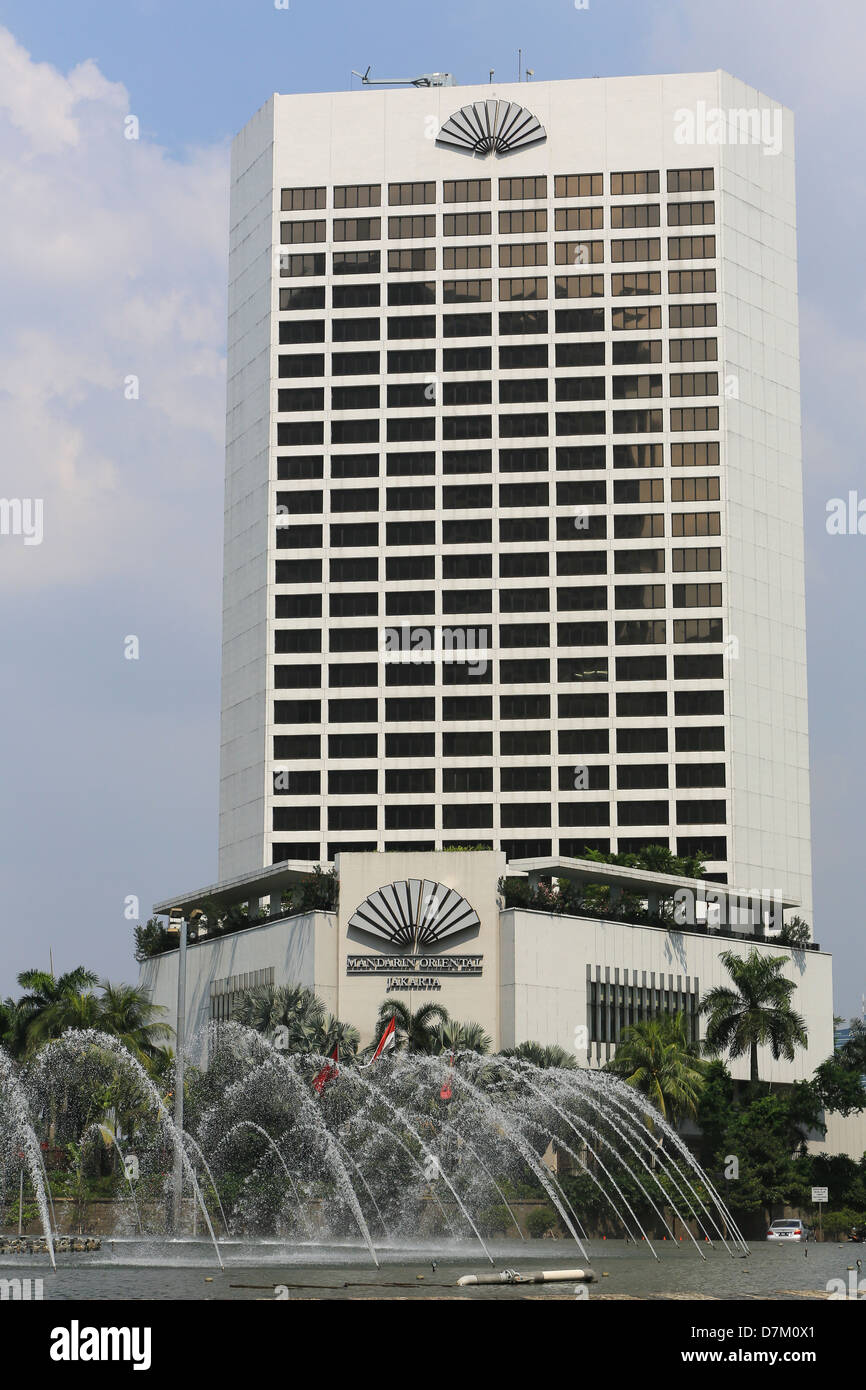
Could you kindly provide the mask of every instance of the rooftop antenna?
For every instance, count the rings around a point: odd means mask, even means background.
[[[361,73],[353,69],[351,74],[359,77],[363,85],[392,86],[413,86],[419,88],[441,87],[457,85],[454,76],[450,73],[439,72],[423,74],[411,79],[371,79],[369,75],[371,70],[370,64],[365,72]]]
[[[489,69],[489,82],[492,84],[495,73],[495,69]]]
[[[522,82],[522,49],[518,48],[518,82]]]

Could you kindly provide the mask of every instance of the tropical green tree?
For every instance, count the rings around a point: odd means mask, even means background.
[[[500,1055],[509,1058],[514,1058],[528,1062],[541,1069],[559,1068],[572,1069],[578,1066],[574,1055],[558,1045],[543,1045],[538,1042],[527,1040],[514,1047],[502,1049]]]
[[[357,1029],[328,1013],[324,1004],[308,986],[296,984],[260,986],[244,993],[234,1011],[234,1020],[272,1038],[280,1031],[280,1049],[292,1053],[305,1054],[314,1053],[329,1054],[339,1045],[341,1058],[347,1059],[357,1055],[360,1039]]]
[[[26,1052],[32,1052],[48,1039],[58,1037],[68,1027],[97,1026],[91,1022],[82,1023],[82,1019],[90,1017],[94,1007],[81,996],[93,997],[91,992],[99,977],[81,965],[72,970],[56,978],[53,973],[35,969],[25,971],[17,976],[18,983],[26,992],[18,1001],[18,1008],[23,1024]]]
[[[25,1035],[25,1022],[17,1002],[8,996],[6,1000],[0,1001],[0,1045],[14,1058],[18,1059],[23,1056],[26,1044]]]
[[[286,1031],[281,1044],[287,1052],[311,1052],[319,1050],[316,1045],[322,1034],[326,1013],[325,1006],[312,990],[301,984],[259,986],[246,992],[236,1006],[233,1016],[236,1021],[266,1035],[273,1035],[279,1029]]]
[[[463,1051],[470,1051],[483,1055],[489,1054],[492,1044],[492,1040],[481,1024],[473,1021],[460,1022],[449,1018],[447,1022],[442,1022],[436,1032],[437,1045],[434,1050],[444,1053],[455,1053]]]
[[[699,1056],[699,1045],[689,1038],[684,1013],[664,1014],[636,1023],[625,1029],[614,1056],[605,1068],[645,1095],[665,1119],[675,1124],[685,1116],[693,1117],[697,1111],[707,1065]]]
[[[811,927],[800,915],[796,915],[784,922],[775,939],[778,943],[797,949],[802,949],[811,941]]]
[[[850,1023],[850,1036],[846,1041],[837,1051],[837,1055],[845,1066],[866,1074],[866,1021],[854,1017]]]
[[[719,957],[731,977],[732,986],[719,985],[709,990],[701,1002],[700,1010],[708,1019],[704,1049],[709,1055],[717,1055],[725,1050],[732,1059],[748,1053],[750,1058],[750,1078],[752,1083],[759,1082],[758,1047],[769,1044],[774,1059],[793,1060],[796,1046],[806,1046],[808,1039],[803,1018],[791,1008],[791,998],[797,985],[782,975],[786,958],[763,955],[753,947],[747,956],[743,957],[730,950],[723,951]]]
[[[164,1007],[153,1004],[147,991],[140,987],[123,983],[115,984],[106,980],[99,982],[102,992],[99,1003],[98,1027],[103,1031],[119,1038],[127,1049],[143,1063],[149,1065],[157,1061],[163,1051],[161,1043],[173,1037],[173,1029],[159,1018],[167,1011]]]
[[[327,1012],[323,1019],[320,1042],[318,1050],[323,1054],[331,1056],[335,1047],[339,1047],[339,1057],[344,1060],[356,1057],[360,1044],[360,1034],[352,1024],[341,1021]]]
[[[414,1013],[405,1002],[389,995],[381,1004],[375,1027],[376,1043],[393,1017],[395,1021],[395,1045],[397,1049],[416,1053],[435,1054],[441,1051],[438,1032],[440,1025],[447,1025],[450,1021],[447,1010],[441,1005],[431,1002],[424,1002]]]

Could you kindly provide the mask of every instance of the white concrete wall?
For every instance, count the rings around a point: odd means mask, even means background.
[[[777,154],[751,143],[705,147],[720,154],[720,165],[722,370],[731,378],[731,394],[721,401],[726,427],[722,469],[727,543],[727,636],[737,638],[736,656],[727,662],[732,826],[731,881],[772,891],[780,887],[802,902],[801,914],[811,922],[811,849],[806,661],[794,141],[794,116],[752,88],[721,72],[718,103],[721,109],[772,113],[781,142]]]
[[[238,136],[232,146],[228,312],[227,398],[220,787],[219,880],[262,867],[265,829],[265,726],[269,719],[268,603],[274,582],[269,567],[269,447],[271,438],[270,357],[272,299],[273,149],[273,103],[269,100]]]
[[[829,1112],[823,1117],[828,1129],[824,1139],[808,1142],[807,1147],[810,1153],[831,1156],[845,1154],[858,1161],[866,1154],[866,1110],[846,1117],[834,1112]]]
[[[727,949],[746,956],[752,943],[722,936],[669,931],[519,909],[499,910],[497,884],[505,863],[501,853],[415,853],[340,855],[340,912],[314,912],[194,944],[188,949],[187,1031],[190,1041],[210,1020],[210,982],[273,967],[275,984],[302,983],[315,990],[331,1012],[358,1028],[365,1044],[373,1037],[375,1019],[388,985],[385,976],[347,974],[346,954],[405,954],[405,949],[348,928],[348,921],[367,896],[388,883],[418,877],[456,889],[474,909],[481,923],[468,934],[441,941],[439,954],[483,954],[481,975],[439,975],[439,989],[394,991],[414,1011],[425,1000],[443,1004],[454,1019],[478,1021],[492,1037],[494,1050],[528,1040],[575,1049],[575,1030],[587,1024],[587,971],[608,970],[611,983],[615,971],[646,972],[702,998],[712,986],[730,982],[718,956]],[[766,1048],[760,1052],[761,1079],[777,1083],[806,1079],[833,1049],[831,957],[822,952],[797,952],[760,943],[757,950],[786,961],[786,975],[797,983],[792,1005],[805,1018],[810,1043],[791,1062],[774,1061]],[[165,1021],[175,1024],[178,953],[174,952],[144,962],[140,982],[167,1011]],[[582,1065],[600,1065],[611,1055],[610,1047],[593,1045],[576,1056]],[[730,1064],[735,1078],[748,1079],[749,1058]]]
[[[422,878],[442,884],[462,895],[480,918],[480,927],[465,935],[443,939],[438,955],[483,954],[482,973],[478,976],[436,976],[440,988],[393,992],[414,1012],[425,1002],[441,1003],[455,1020],[479,1022],[493,1041],[494,1051],[502,1045],[500,1034],[500,941],[497,881],[505,871],[505,856],[498,852],[457,852],[422,853],[387,853],[343,854],[339,855],[340,890],[338,984],[340,1017],[358,1027],[364,1045],[372,1039],[378,1010],[386,993],[387,978],[380,976],[347,976],[346,955],[399,952],[405,948],[389,947],[386,942],[347,928],[349,920],[367,896],[386,884],[410,878]]]
[[[727,937],[700,935],[512,909],[501,914],[503,1046],[532,1040],[574,1049],[576,1028],[587,1024],[587,967],[609,967],[612,982],[615,969],[668,975],[697,985],[701,999],[711,987],[731,982],[718,957],[726,949],[745,957],[752,944]],[[775,1083],[806,1079],[833,1051],[831,957],[823,952],[792,952],[787,948],[758,945],[759,952],[789,961],[785,974],[797,983],[791,1006],[804,1017],[809,1037],[808,1048],[797,1049],[794,1062],[774,1061],[767,1047],[759,1050],[760,1078]],[[728,1064],[735,1079],[749,1079],[749,1056]],[[608,1048],[592,1046],[588,1064],[597,1065],[607,1059]],[[580,1064],[587,1064],[586,1056],[577,1055]]]
[[[331,1012],[336,1012],[336,918],[334,913],[313,912],[190,945],[187,952],[186,1031],[187,1046],[193,1056],[203,1060],[203,1036],[211,1017],[210,986],[213,981],[274,967],[274,984],[303,984],[314,990]],[[140,985],[151,993],[152,1001],[167,1010],[162,1020],[176,1029],[177,1011],[178,951],[173,951],[146,961],[140,970]]]

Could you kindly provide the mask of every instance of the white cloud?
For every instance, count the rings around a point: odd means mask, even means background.
[[[0,30],[0,175],[8,214],[0,221],[0,296],[6,306],[0,330],[0,436],[4,440],[0,496],[44,498],[44,542],[27,548],[18,537],[0,536],[0,576],[5,584],[40,588],[128,578],[134,565],[139,584],[157,583],[171,546],[214,545],[195,523],[203,504],[218,518],[222,473],[228,153],[224,146],[193,150],[182,160],[149,143],[123,136],[129,100],[123,85],[108,81],[91,60],[64,75],[48,64],[36,63],[6,30]],[[139,400],[124,399],[124,381],[133,374],[139,381]]]

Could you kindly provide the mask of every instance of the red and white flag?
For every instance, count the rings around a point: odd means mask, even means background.
[[[371,1065],[385,1052],[395,1047],[396,1043],[396,1023],[395,1016],[392,1016],[380,1040],[376,1050],[369,1063],[363,1064],[367,1067]]]
[[[449,1071],[440,1089],[440,1098],[444,1100],[450,1100],[452,1097],[452,1076],[454,1064],[454,1054],[452,1053],[449,1060]]]
[[[339,1071],[336,1064],[339,1059],[339,1045],[337,1045],[331,1055],[333,1060],[333,1064],[329,1062],[315,1078],[313,1082],[313,1089],[321,1096],[327,1083],[331,1080],[339,1077]]]

